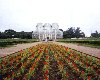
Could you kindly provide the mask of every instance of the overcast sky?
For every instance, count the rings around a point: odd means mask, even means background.
[[[99,32],[100,32],[100,0],[0,0],[0,31],[3,31],[7,29],[13,29],[17,31],[34,31],[36,28],[36,24],[39,23],[50,23],[50,24],[54,23],[58,23],[60,28],[64,30],[66,30],[70,27],[80,27],[83,32],[88,36],[93,32],[96,30]]]

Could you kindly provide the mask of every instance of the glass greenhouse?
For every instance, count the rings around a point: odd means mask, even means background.
[[[59,27],[57,23],[53,23],[52,25],[48,23],[46,23],[43,25],[42,23],[38,23],[36,27],[36,31],[33,32],[32,37],[32,38],[36,38],[40,40],[40,41],[51,40],[57,40],[55,39],[63,38],[63,33],[60,29],[59,31]]]

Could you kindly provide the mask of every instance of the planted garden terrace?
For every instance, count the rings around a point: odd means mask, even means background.
[[[86,54],[70,48],[64,46],[51,43],[42,43],[35,46],[22,50],[19,51],[10,55],[3,57],[0,58],[0,80],[100,80],[100,58],[97,58],[93,56]]]

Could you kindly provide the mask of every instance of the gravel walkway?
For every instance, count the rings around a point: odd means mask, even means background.
[[[100,49],[88,47],[82,46],[76,45],[78,44],[66,43],[54,42],[54,43],[68,47],[74,49],[88,54],[96,57],[100,58]]]
[[[75,49],[82,52],[89,54],[96,57],[100,58],[100,49],[87,47],[81,46],[79,46],[75,44],[67,43],[53,42],[54,43],[59,44],[57,45],[62,45],[70,48]],[[19,44],[15,45],[12,47],[1,49],[0,50],[0,57],[2,57],[10,54],[18,51],[22,49],[24,49],[28,48],[32,46],[34,46],[41,43],[42,42],[37,42],[33,43]]]
[[[36,45],[42,42],[36,42],[34,43],[30,43],[22,44],[18,44],[11,47],[0,49],[0,57],[2,57],[10,54],[21,50],[21,49],[25,49]]]

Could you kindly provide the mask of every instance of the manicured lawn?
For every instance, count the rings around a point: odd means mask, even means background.
[[[71,43],[77,44],[78,45],[91,47],[95,48],[99,48],[100,50],[100,38],[90,38],[88,39],[58,39],[58,42]]]
[[[37,40],[35,39],[0,39],[0,47],[7,47],[18,44],[27,43],[37,42]]]

